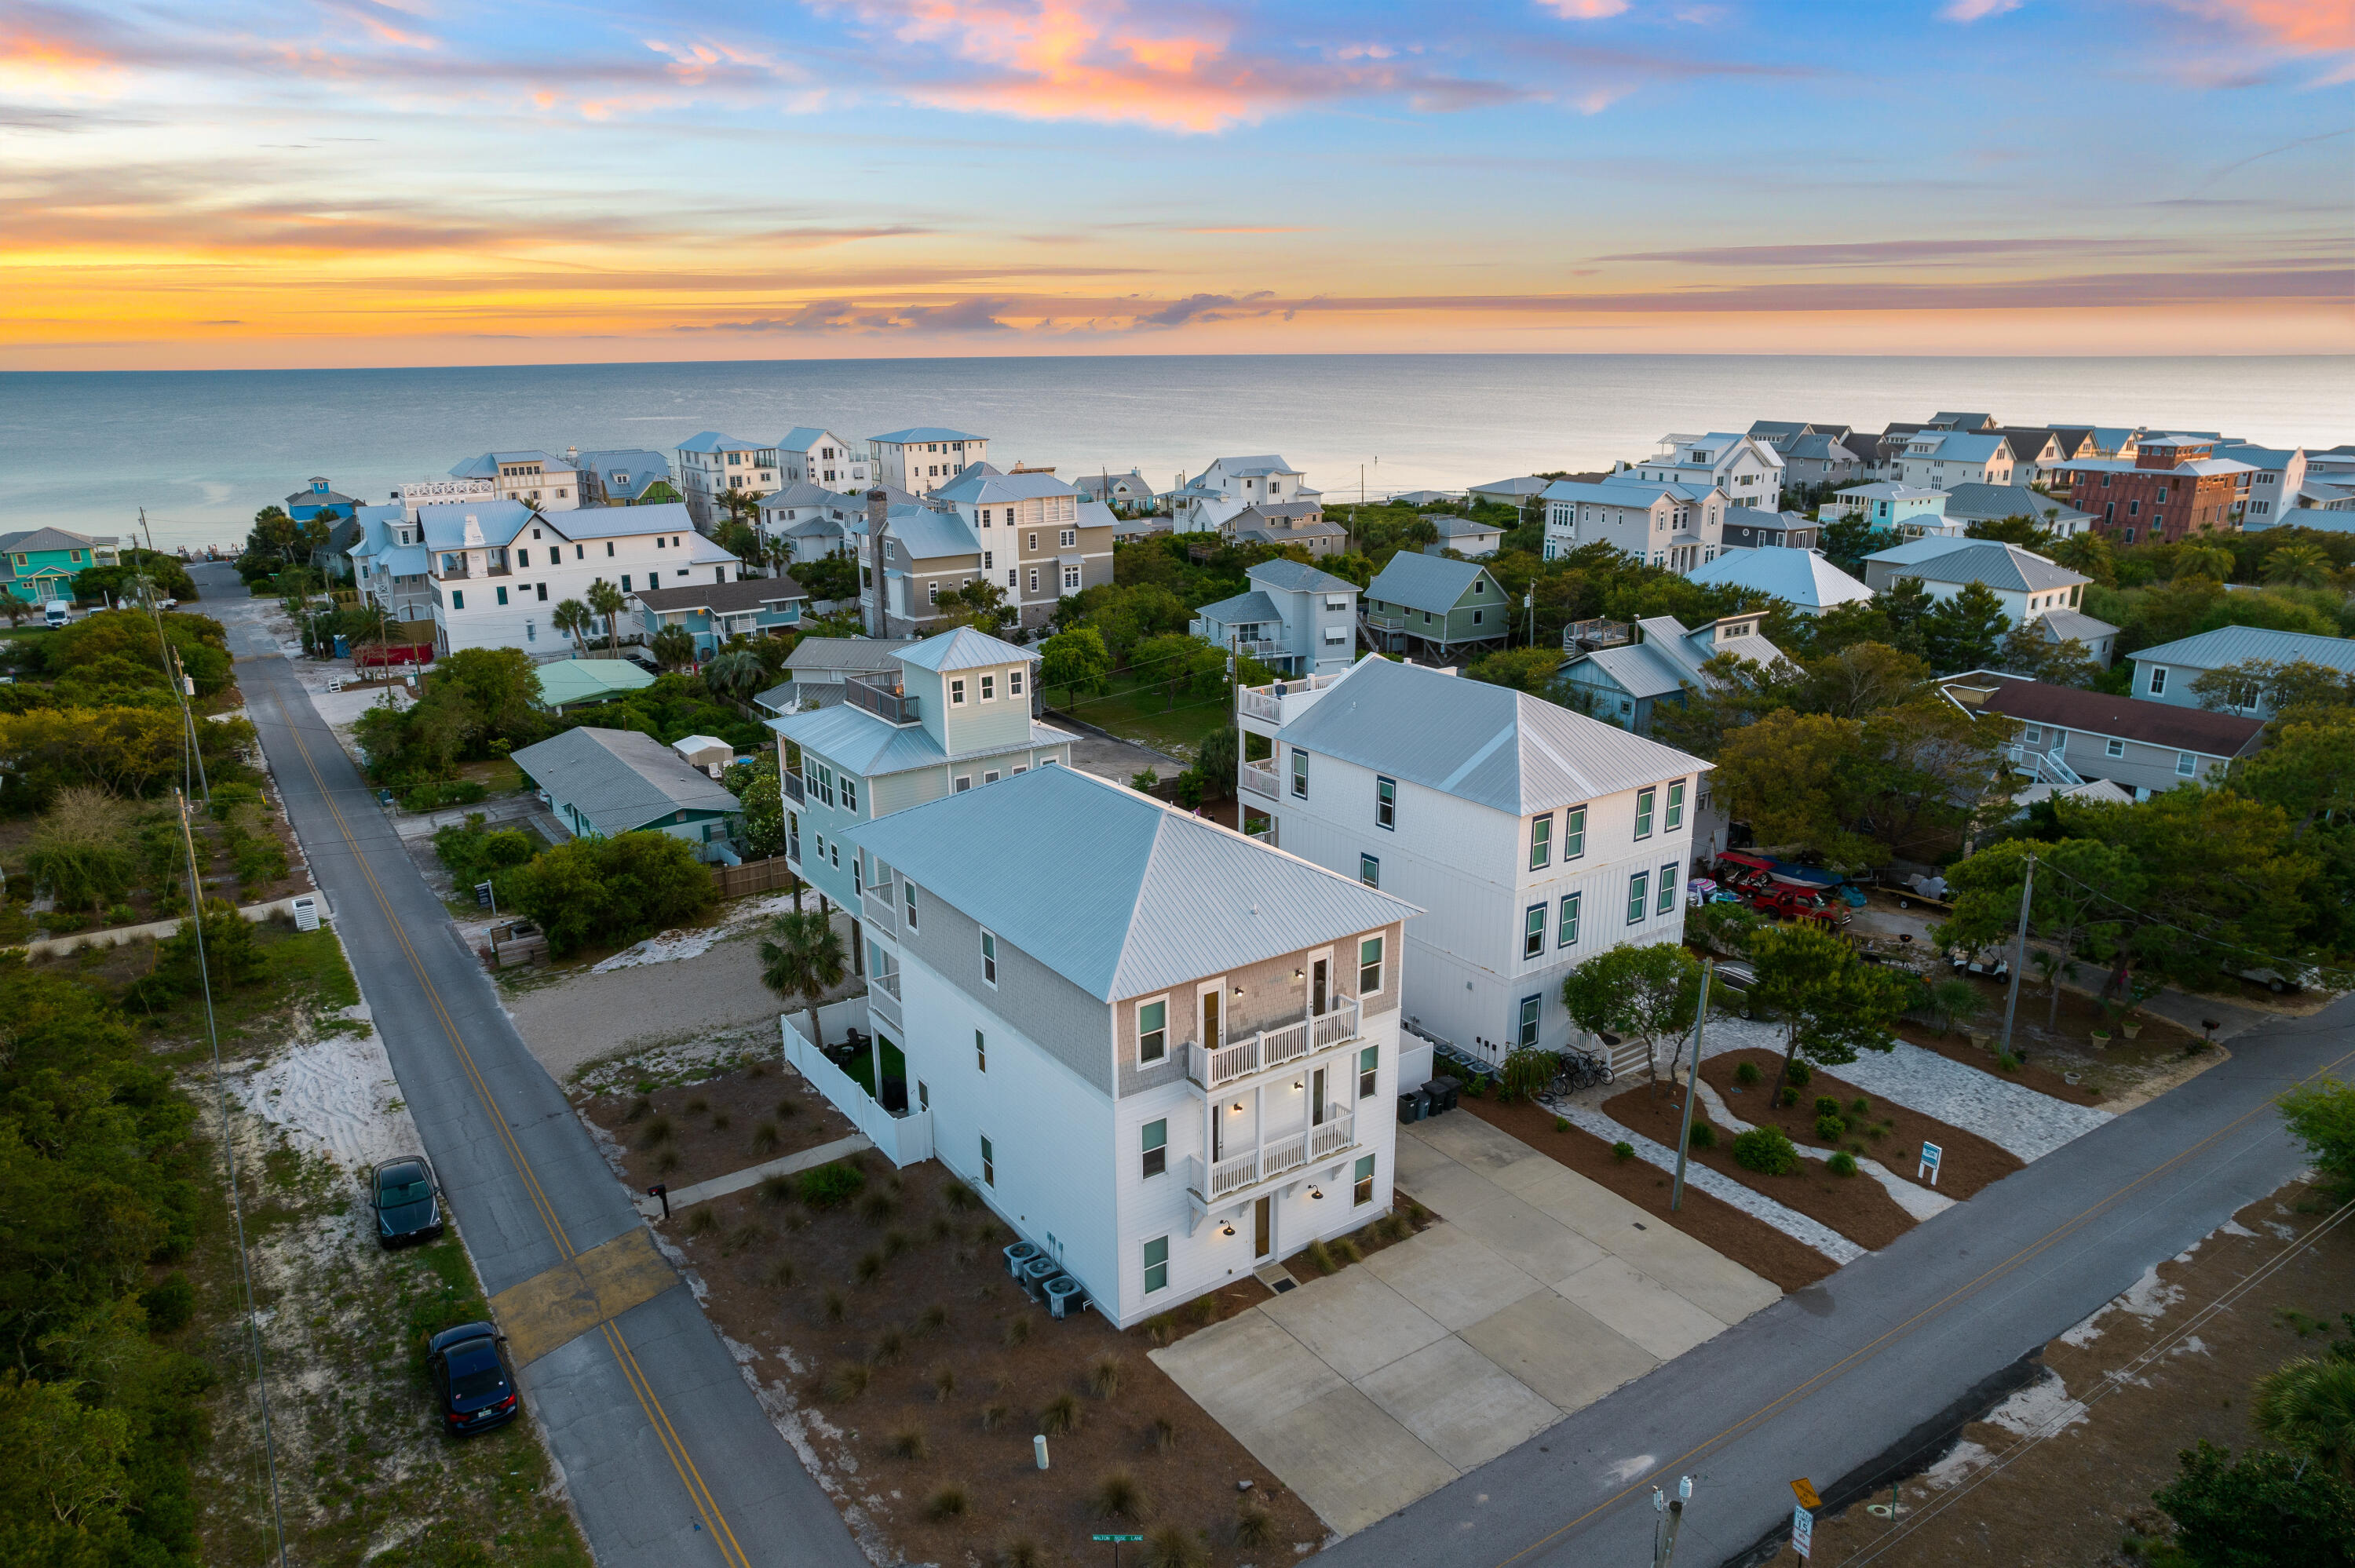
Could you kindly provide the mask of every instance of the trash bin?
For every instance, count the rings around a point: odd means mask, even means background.
[[[1052,1258],[1040,1254],[1030,1258],[1023,1264],[1020,1281],[1025,1290],[1034,1301],[1043,1300],[1046,1283],[1062,1272],[1060,1266]]]
[[[1040,1255],[1039,1250],[1035,1245],[1025,1242],[1018,1242],[1003,1248],[1003,1252],[1010,1277],[1019,1282],[1023,1277],[1023,1269],[1029,1261]]]
[[[1061,1319],[1081,1310],[1085,1300],[1083,1289],[1076,1279],[1067,1274],[1058,1274],[1044,1284],[1045,1300],[1052,1318]]]
[[[1399,1095],[1397,1120],[1401,1124],[1415,1122],[1424,1118],[1429,1113],[1429,1099],[1422,1090],[1414,1090]]]
[[[1459,1081],[1451,1075],[1441,1075],[1427,1082],[1423,1087],[1423,1093],[1429,1097],[1429,1115],[1438,1115],[1456,1107],[1461,1087]]]

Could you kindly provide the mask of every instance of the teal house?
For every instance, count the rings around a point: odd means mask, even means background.
[[[733,864],[740,859],[732,844],[742,809],[735,796],[655,738],[638,732],[581,726],[512,753],[512,760],[546,796],[555,816],[578,838],[613,837],[631,832],[659,832],[681,838],[697,846],[698,859]]]
[[[118,539],[86,536],[49,526],[0,536],[0,587],[19,600],[37,603],[60,599],[70,602],[74,598],[72,580],[77,574],[91,567],[119,565]]]
[[[637,591],[634,597],[645,634],[649,641],[666,625],[681,626],[694,638],[698,661],[711,656],[728,641],[737,636],[771,635],[798,628],[809,596],[791,577],[740,578],[736,580]]]
[[[327,478],[314,475],[304,489],[287,496],[284,506],[287,515],[299,523],[324,516],[332,521],[346,521],[354,518],[359,503],[354,498],[333,490]]]
[[[1503,647],[1509,635],[1513,609],[1497,579],[1483,567],[1475,562],[1401,550],[1372,579],[1363,595],[1366,625],[1383,651],[1401,653],[1419,642],[1426,654],[1444,658],[1453,651],[1485,652]]]

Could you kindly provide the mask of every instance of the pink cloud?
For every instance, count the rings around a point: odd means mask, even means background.
[[[1940,14],[1946,20],[1966,25],[2018,9],[2022,0],[1950,0],[1949,4],[1943,7]]]
[[[1598,20],[1623,14],[1627,8],[1627,0],[1540,0],[1543,7],[1566,19],[1576,20]]]

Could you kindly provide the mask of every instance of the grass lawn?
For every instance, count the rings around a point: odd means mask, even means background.
[[[1190,759],[1207,736],[1231,721],[1232,695],[1223,692],[1213,697],[1180,694],[1172,708],[1167,694],[1157,685],[1141,687],[1135,676],[1114,676],[1107,694],[1055,704],[1056,693],[1048,693],[1050,704],[1120,736]]]
[[[520,768],[509,759],[502,758],[463,763],[459,768],[459,778],[483,784],[491,797],[521,791],[527,786]]]

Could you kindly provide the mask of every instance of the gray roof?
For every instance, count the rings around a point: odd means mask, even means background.
[[[1996,520],[2015,516],[2028,516],[2051,522],[2073,522],[2088,518],[2090,514],[2074,510],[2063,503],[2023,485],[2002,485],[1969,483],[1955,486],[1945,493],[1948,497],[1945,511],[1945,516],[1965,520]]]
[[[1525,693],[1379,658],[1369,658],[1280,732],[1280,739],[1497,810],[1524,815],[1704,771],[1711,764]]]
[[[913,645],[913,640],[877,640],[861,637],[846,638],[809,636],[798,641],[786,660],[787,668],[797,672],[824,670],[857,673],[897,673],[899,654]]]
[[[937,499],[976,504],[1073,494],[1073,487],[1048,472],[1005,473],[985,462],[967,465],[954,480],[944,482],[932,493]]]
[[[2315,634],[2232,625],[2155,647],[2139,650],[2129,655],[2132,660],[2182,665],[2206,670],[2238,664],[2254,658],[2286,663],[2300,660],[2348,673],[2355,673],[2355,641]]]
[[[766,606],[781,606],[810,596],[789,577],[766,578],[742,578],[728,583],[710,583],[641,590],[633,596],[644,608],[656,612],[703,609],[721,614],[741,614],[758,610]]]
[[[430,549],[444,551],[503,546],[510,543],[524,527],[538,520],[538,514],[521,501],[491,499],[474,502],[431,503],[417,508],[423,543]],[[478,525],[477,542],[470,546],[465,538],[469,519]]]
[[[2062,609],[2045,611],[2037,622],[2044,629],[2048,640],[2056,643],[2073,639],[2091,645],[2103,638],[2115,635],[2119,628],[2079,610]]]
[[[2002,541],[1965,539],[1950,548],[1901,567],[1902,575],[1943,583],[1980,582],[1992,588],[2031,591],[2067,588],[2088,583],[2091,579],[2020,547]],[[1880,552],[1869,559],[1884,557],[1893,552]]]
[[[31,530],[0,536],[0,548],[14,553],[47,552],[116,546],[117,537],[93,538],[50,526],[44,526]]]
[[[1764,546],[1753,548],[1732,547],[1722,550],[1715,558],[1685,574],[1689,581],[1709,585],[1734,587],[1766,594],[1804,610],[1823,610],[1843,603],[1871,599],[1871,589],[1813,551],[1785,546]]]
[[[900,663],[937,673],[961,669],[1038,662],[1040,657],[1035,651],[1003,641],[969,627],[960,627],[921,641],[900,654]]]
[[[464,461],[449,470],[449,476],[454,478],[497,478],[499,466],[504,463],[540,462],[545,469],[569,472],[572,465],[543,451],[532,450],[487,452],[476,458]]]
[[[910,561],[929,561],[965,556],[979,556],[981,547],[974,532],[957,513],[919,505],[890,505],[888,514],[889,537],[900,556]],[[864,511],[854,511],[843,520],[847,533],[864,535],[869,531]]]
[[[858,824],[843,835],[1091,995],[1106,1001],[1139,996],[1314,945],[1369,932],[1420,913],[1416,906],[1106,780],[1065,767],[1049,767]],[[1085,844],[1084,876],[1054,856],[1039,856],[1038,844]]]
[[[1202,619],[1228,626],[1281,621],[1281,611],[1265,592],[1254,589],[1200,608],[1195,613]]]
[[[1682,690],[1686,683],[1678,668],[1648,645],[1636,644],[1595,649],[1574,662],[1597,668],[1630,697],[1638,700],[1671,695]]]
[[[844,510],[863,506],[863,502],[854,496],[831,490],[805,480],[794,482],[781,490],[763,494],[759,504],[764,513],[777,508],[827,507]]]
[[[536,782],[580,810],[599,832],[609,836],[660,823],[680,810],[736,812],[741,810],[736,797],[654,738],[637,732],[582,726],[513,753],[512,761]]]
[[[1482,523],[1450,515],[1442,515],[1433,520],[1440,538],[1497,535],[1503,532],[1502,525],[1493,523]]]
[[[1249,579],[1278,590],[1356,593],[1359,591],[1355,584],[1304,563],[1280,558],[1261,563],[1249,568],[1246,575]]]
[[[696,535],[697,531],[684,502],[677,502],[629,506],[586,507],[559,512],[540,519],[566,538],[581,540],[655,534]]]
[[[1542,493],[1550,482],[1541,477],[1533,475],[1514,477],[1469,487],[1471,494],[1528,496]]]
[[[1392,556],[1366,589],[1367,598],[1440,615],[1453,609],[1476,578],[1487,574],[1477,563],[1403,551]],[[1500,591],[1495,602],[1507,602]]]

